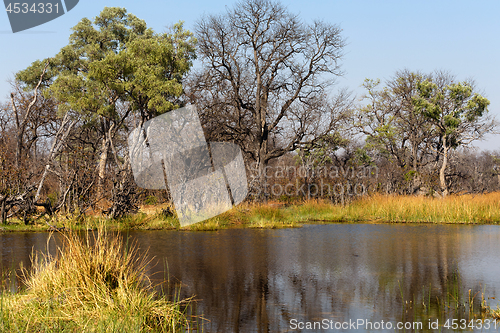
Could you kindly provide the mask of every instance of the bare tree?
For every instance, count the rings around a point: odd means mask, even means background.
[[[47,61],[43,69],[39,79],[34,89],[32,101],[28,105],[25,110],[18,110],[15,101],[13,92],[11,94],[11,98],[12,108],[14,112],[15,116],[16,126],[17,131],[16,136],[16,167],[19,168],[21,167],[21,161],[24,144],[23,138],[28,122],[33,111],[38,98],[38,90],[44,78],[47,68],[49,65],[49,61]]]
[[[35,205],[40,197],[41,191],[44,184],[46,178],[50,170],[50,167],[53,162],[53,160],[58,154],[60,152],[65,141],[76,122],[75,120],[70,120],[70,112],[66,112],[61,124],[56,134],[51,147],[50,151],[48,155],[46,164],[38,186],[37,191],[34,198]]]
[[[34,212],[34,195],[33,190],[37,187],[33,184],[33,180],[41,169],[38,161],[44,154],[44,149],[50,140],[54,128],[58,123],[56,112],[56,106],[53,100],[44,97],[39,90],[47,68],[46,64],[40,75],[33,91],[29,91],[18,81],[13,82],[12,87],[11,100],[9,104],[0,105],[0,112],[2,116],[2,126],[0,135],[2,148],[1,168],[0,177],[1,181],[0,190],[0,218],[4,224],[8,217],[19,216],[27,223],[30,215]]]
[[[338,26],[318,21],[307,25],[278,2],[263,0],[244,0],[222,15],[208,15],[197,23],[198,53],[203,63],[203,69],[192,76],[188,89],[189,99],[197,104],[202,121],[207,127],[209,139],[222,139],[238,143],[246,155],[256,162],[260,185],[265,183],[265,167],[269,161],[322,138],[338,126],[339,114],[347,109],[350,101],[349,94],[342,90],[332,101],[327,100],[328,89],[341,72],[339,63],[345,43]]]

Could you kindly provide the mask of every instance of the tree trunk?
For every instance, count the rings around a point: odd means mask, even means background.
[[[104,196],[104,182],[107,160],[108,160],[108,156],[109,144],[110,144],[108,136],[106,135],[103,139],[100,158],[98,166],[98,186],[97,193],[98,203],[99,201],[100,203]]]
[[[5,202],[7,198],[8,197],[4,197],[1,204],[0,215],[1,223],[4,224],[6,223],[6,211]]]
[[[443,197],[445,197],[449,194],[445,178],[445,171],[447,166],[448,154],[448,149],[446,140],[446,136],[444,136],[443,139],[443,160],[439,175],[441,190],[442,188],[442,193]]]
[[[266,170],[267,162],[266,158],[267,152],[267,142],[268,138],[267,125],[264,124],[262,127],[262,132],[258,140],[260,141],[258,155],[258,171],[260,191],[260,195],[263,197],[264,201],[267,201],[268,195],[268,188]]]
[[[418,171],[418,161],[417,163],[418,155],[418,149],[419,148],[414,145],[412,145],[413,168],[414,174],[412,175],[413,187],[411,193],[411,194],[415,194],[420,188],[421,183],[420,180],[420,175]]]
[[[40,196],[42,187],[47,176],[50,168],[50,164],[52,160],[59,151],[64,141],[69,134],[70,130],[75,125],[75,121],[71,122],[68,127],[66,131],[62,135],[58,143],[58,137],[62,132],[68,120],[68,113],[66,113],[64,117],[60,128],[57,133],[50,151],[48,159],[45,167],[34,199],[34,203],[37,203]]]
[[[264,160],[260,155],[259,158],[258,163],[258,167],[259,187],[260,187],[259,196],[262,199],[267,200],[267,185],[266,168],[266,164]]]
[[[19,128],[16,142],[16,167],[18,170],[21,166],[21,159],[23,144],[22,142],[23,134],[22,132]]]

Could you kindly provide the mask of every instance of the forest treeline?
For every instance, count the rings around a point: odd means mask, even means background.
[[[289,199],[322,197],[340,203],[374,193],[445,196],[451,193],[486,193],[500,188],[500,152],[475,151],[470,144],[497,130],[496,120],[488,114],[489,102],[472,80],[459,80],[452,73],[441,71],[426,73],[404,69],[397,71],[385,82],[370,78],[364,82],[365,96],[355,96],[346,89],[338,89],[334,82],[341,74],[346,38],[338,25],[322,21],[305,22],[278,2],[262,0],[244,0],[221,14],[204,16],[196,24],[194,32],[186,31],[181,21],[160,34],[148,28],[145,22],[122,8],[106,8],[92,20],[84,18],[73,28],[67,45],[51,58],[38,60],[16,74],[9,99],[0,104],[0,218],[4,223],[8,218],[17,217],[28,223],[41,211],[51,214],[58,212],[75,214],[102,213],[114,218],[137,211],[139,205],[170,201],[168,191],[143,189],[136,186],[131,169],[127,141],[130,132],[154,117],[189,104],[196,105],[207,141],[224,141],[239,144],[245,160],[249,189],[247,200]]]

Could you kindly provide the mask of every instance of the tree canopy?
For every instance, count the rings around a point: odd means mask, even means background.
[[[449,151],[458,147],[467,145],[475,140],[481,139],[484,135],[493,131],[496,125],[494,120],[488,116],[488,99],[478,93],[473,83],[468,81],[458,82],[454,76],[447,72],[439,71],[427,74],[405,70],[396,72],[393,78],[387,81],[387,87],[379,89],[380,80],[366,80],[364,85],[368,92],[367,97],[371,102],[358,109],[357,127],[366,135],[367,149],[373,149],[395,162],[404,173],[406,179],[412,180],[411,193],[417,191],[422,185],[422,177],[425,167],[440,161],[439,176],[440,186],[444,195],[448,193],[445,176],[445,171],[449,163]]]
[[[79,119],[80,125],[77,129],[80,134],[78,147],[90,145],[94,151],[100,145],[97,166],[98,183],[96,199],[99,203],[105,196],[105,176],[110,154],[114,155],[114,161],[118,164],[122,180],[114,184],[122,184],[130,173],[127,153],[122,153],[123,159],[118,158],[117,151],[122,138],[117,138],[118,133],[127,129],[126,125],[138,126],[129,120],[132,114],[141,123],[158,115],[178,107],[184,103],[181,98],[183,94],[183,79],[191,67],[195,56],[196,40],[190,32],[184,29],[182,21],[174,25],[165,33],[155,33],[144,21],[129,13],[123,8],[107,7],[91,21],[87,18],[82,19],[72,30],[68,44],[53,57],[43,60],[36,61],[26,69],[17,73],[16,78],[27,90],[36,86],[42,90],[45,97],[55,101],[60,115],[70,112]]]
[[[207,141],[235,142],[243,150],[251,197],[259,199],[287,191],[293,196],[309,198],[318,195],[338,203],[351,199],[356,188],[359,193],[438,194],[497,190],[500,179],[497,153],[476,154],[469,144],[495,131],[497,123],[488,113],[489,101],[471,80],[459,81],[450,73],[439,71],[428,73],[400,70],[382,84],[379,80],[365,80],[367,94],[362,102],[356,103],[351,93],[335,87],[341,68],[346,42],[343,30],[337,25],[319,20],[307,22],[276,0],[242,0],[222,13],[204,16],[196,22],[194,34],[184,28],[182,21],[161,32],[155,32],[141,19],[119,7],[105,8],[95,19],[84,18],[73,27],[67,44],[50,58],[37,60],[16,75],[10,100],[0,104],[0,221],[16,215],[26,221],[36,212],[35,206],[44,206],[49,212],[58,211],[83,213],[92,209],[115,217],[135,210],[138,203],[170,201],[169,193],[139,188],[134,182],[130,168],[127,138],[132,129],[159,115],[190,103],[196,105]],[[195,70],[192,65],[197,57],[200,61]]]
[[[201,70],[194,75],[189,87],[192,101],[196,101],[201,109],[201,117],[214,137],[237,142],[250,159],[257,162],[261,186],[264,181],[263,170],[269,161],[321,138],[337,127],[340,116],[347,108],[349,101],[345,92],[330,100],[326,97],[335,78],[341,74],[340,65],[345,44],[340,27],[321,21],[306,23],[280,3],[266,0],[247,0],[238,3],[221,15],[207,15],[197,23],[198,52],[203,64]]]
[[[139,112],[144,120],[178,107],[178,99],[183,93],[182,78],[189,70],[195,57],[195,48],[196,40],[189,31],[184,30],[182,22],[175,24],[169,33],[155,33],[144,21],[129,13],[123,8],[107,7],[92,21],[84,17],[74,28],[68,45],[62,48],[60,52],[52,58],[42,61],[36,61],[31,66],[17,74],[16,78],[32,87],[44,63],[49,62],[49,68],[43,82],[49,94],[61,102],[60,109],[64,111],[70,109],[80,112],[91,112],[112,119],[116,117],[116,103],[130,103],[131,110]]]
[[[492,131],[495,126],[495,122],[487,117],[489,100],[475,91],[472,83],[467,81],[455,83],[455,78],[447,73],[438,72],[435,78],[431,77],[419,82],[417,86],[418,95],[412,98],[412,102],[418,112],[431,122],[437,139],[436,146],[436,151],[443,156],[439,174],[440,184],[444,196],[448,194],[448,188],[445,177],[445,171],[448,164],[448,158],[449,150],[482,138],[486,134]]]

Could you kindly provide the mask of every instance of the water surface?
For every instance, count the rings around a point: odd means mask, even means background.
[[[323,225],[306,225],[301,228],[271,230],[237,229],[208,232],[166,231],[129,232],[128,236],[154,259],[148,269],[153,279],[160,280],[168,273],[172,285],[180,286],[182,297],[195,295],[197,312],[204,315],[204,332],[295,332],[330,331],[320,329],[298,330],[299,323],[329,321],[330,325],[360,319],[374,323],[423,322],[423,329],[405,331],[428,331],[428,321],[438,320],[442,324],[448,319],[455,318],[469,321],[472,317],[461,309],[444,311],[442,302],[451,296],[467,301],[469,288],[477,306],[483,293],[488,298],[500,296],[500,226],[368,224],[328,224]],[[47,234],[39,233],[0,234],[1,265],[9,268],[23,262],[27,267],[32,249],[41,250],[47,247]],[[496,298],[486,300],[496,308]],[[357,331],[376,331],[358,327]],[[498,331],[491,327],[488,331]]]

